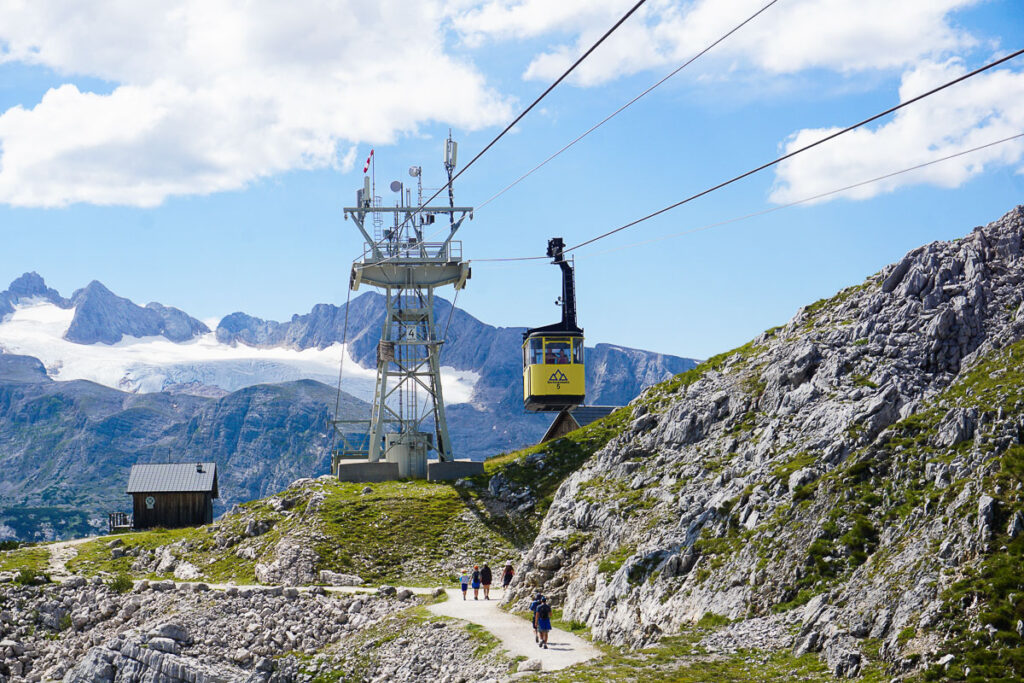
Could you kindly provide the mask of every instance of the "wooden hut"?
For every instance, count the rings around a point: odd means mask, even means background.
[[[133,528],[138,529],[157,527],[172,528],[208,524],[213,521],[213,499],[219,498],[216,463],[202,463],[137,464],[132,467],[126,492],[133,497]]]
[[[558,413],[539,443],[544,443],[550,440],[562,437],[574,430],[589,424],[608,415],[620,406],[589,406],[581,405]]]

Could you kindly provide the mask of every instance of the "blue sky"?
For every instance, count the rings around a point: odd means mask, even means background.
[[[451,127],[464,163],[630,5],[622,1],[456,0],[446,3],[306,4],[301,12],[271,3],[37,3],[0,10],[0,283],[33,269],[66,294],[95,278],[137,302],[161,301],[208,320],[237,310],[281,320],[321,302],[344,302],[350,261],[362,250],[358,233],[341,215],[361,183],[363,158],[375,147],[378,193],[388,199],[387,183],[421,164],[428,187],[442,183],[441,142]],[[705,358],[788,320],[800,306],[856,283],[919,244],[959,236],[1024,202],[1021,140],[953,160],[860,192],[657,242],[631,245],[780,205],[1024,131],[1024,58],[799,158],[795,164],[767,171],[577,252],[580,321],[591,343],[606,342]],[[542,254],[548,236],[578,243],[769,160],[788,148],[865,117],[1017,48],[1024,30],[1021,2],[782,0],[712,52],[482,210],[459,232],[468,259]],[[567,82],[462,177],[456,185],[457,204],[479,204],[765,3],[651,0]],[[557,320],[558,270],[544,262],[480,263],[457,303],[479,318],[495,325],[541,325]]]

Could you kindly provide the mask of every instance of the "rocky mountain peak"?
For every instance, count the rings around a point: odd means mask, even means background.
[[[100,282],[94,280],[85,287],[76,291],[70,300],[75,307],[75,314],[65,336],[66,340],[84,344],[102,343],[111,344],[118,343],[125,335],[136,337],[163,336],[174,342],[182,342],[209,332],[209,327],[179,310],[156,303],[151,303],[146,307],[138,306],[128,299],[116,295]]]
[[[14,312],[14,305],[27,300],[44,300],[64,308],[70,307],[70,302],[61,296],[57,290],[47,287],[43,278],[35,272],[28,272],[12,281],[7,290],[0,292],[0,319],[9,314]]]
[[[79,305],[84,298],[119,298],[101,282],[97,280],[93,280],[84,287],[77,290],[71,295],[71,300],[74,305]]]
[[[35,298],[45,300],[65,308],[70,305],[67,299],[61,296],[57,290],[48,287],[42,277],[35,272],[27,272],[10,283],[7,292],[11,301],[16,303],[23,299]]]

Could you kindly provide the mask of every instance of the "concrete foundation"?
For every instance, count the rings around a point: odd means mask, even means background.
[[[436,461],[428,462],[427,467],[427,477],[428,481],[448,481],[478,475],[484,473],[484,467],[482,462],[466,460],[457,460],[453,461]]]
[[[338,464],[338,477],[340,481],[362,483],[391,481],[399,479],[399,467],[397,463],[384,461],[372,462],[365,460],[356,460],[354,461],[343,461]]]

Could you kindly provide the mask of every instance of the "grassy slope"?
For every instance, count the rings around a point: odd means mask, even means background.
[[[502,561],[516,552],[509,542],[468,513],[454,486],[419,482],[391,482],[372,485],[373,493],[363,494],[364,484],[318,482],[302,492],[290,490],[280,494],[300,499],[290,510],[278,511],[265,499],[244,504],[240,513],[225,516],[208,527],[170,530],[157,529],[124,536],[124,548],[156,549],[174,543],[179,556],[197,566],[207,581],[255,583],[254,567],[257,562],[271,562],[275,545],[283,536],[314,532],[310,541],[320,560],[315,568],[356,574],[371,583],[429,584],[450,578],[440,565],[451,555],[463,556],[466,561]],[[113,558],[104,538],[79,546],[79,555],[69,563],[69,569],[86,574],[128,572],[136,557]],[[248,519],[265,520],[274,524],[270,531],[227,548],[217,547],[219,536],[241,536]],[[309,497],[322,492],[323,500],[316,511],[306,514]],[[248,546],[255,550],[255,559],[240,558],[235,551]],[[170,578],[166,575],[150,574],[148,578]]]
[[[35,571],[45,571],[48,565],[49,553],[44,547],[24,547],[0,552],[0,571],[16,571],[26,568]]]
[[[267,498],[242,505],[240,514],[226,515],[209,527],[171,530],[158,529],[126,535],[123,539],[125,549],[154,550],[171,544],[179,556],[200,568],[206,581],[255,583],[254,564],[271,561],[273,548],[284,535],[315,529],[312,544],[320,559],[317,568],[358,575],[370,583],[398,583],[406,585],[429,585],[450,580],[459,565],[487,562],[498,566],[531,543],[560,482],[624,428],[630,412],[626,408],[554,442],[498,456],[485,463],[485,474],[461,486],[446,483],[392,482],[371,485],[372,493],[364,494],[365,484],[317,481],[310,490],[283,492],[277,497],[299,501],[287,511],[277,511]],[[131,572],[134,554],[114,559],[105,539],[100,538],[77,547],[79,555],[68,563],[69,570],[86,574]],[[499,473],[517,490],[528,488],[535,502],[531,509],[515,512],[494,506],[486,492],[489,478]],[[226,549],[217,547],[218,536],[241,535],[248,519],[266,520],[274,524],[269,532]],[[318,491],[325,497],[315,512],[307,514],[308,500]],[[256,550],[256,559],[239,558],[235,551],[250,545]],[[170,575],[146,574],[146,578],[170,578]],[[542,455],[541,465],[531,456]]]

